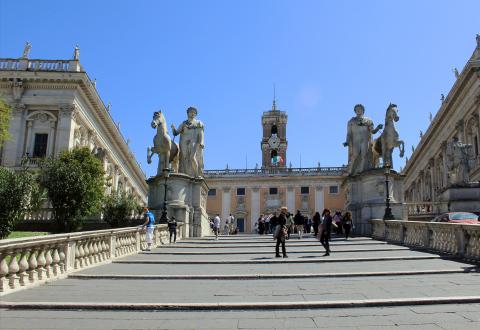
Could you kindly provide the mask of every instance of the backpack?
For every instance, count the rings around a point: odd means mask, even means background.
[[[282,225],[278,234],[278,237],[284,237],[288,235],[288,230],[286,226],[284,225]]]

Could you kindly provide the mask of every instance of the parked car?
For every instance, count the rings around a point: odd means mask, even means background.
[[[449,213],[444,213],[434,218],[431,222],[447,222],[452,223],[473,224],[478,224],[479,222],[479,216],[473,213],[465,212],[447,212]]]

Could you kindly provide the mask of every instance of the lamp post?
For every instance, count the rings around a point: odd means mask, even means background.
[[[390,207],[390,200],[389,185],[390,181],[389,180],[390,170],[390,166],[389,164],[385,164],[384,169],[385,176],[386,192],[386,206],[384,215],[383,220],[394,220],[394,216]]]
[[[162,214],[159,222],[164,224],[168,222],[167,211],[167,181],[169,177],[170,173],[171,170],[169,168],[165,168],[164,170],[163,168],[164,184],[164,197]]]

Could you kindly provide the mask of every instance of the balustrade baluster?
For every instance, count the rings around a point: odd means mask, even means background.
[[[9,270],[8,265],[6,261],[8,255],[5,251],[5,253],[1,253],[0,258],[0,292],[4,292],[6,291],[8,287],[7,282],[8,284],[7,274],[8,276]]]
[[[8,269],[9,276],[8,274],[9,284],[10,288],[13,289],[17,287],[19,283],[19,278],[17,274],[18,270],[19,272],[19,267],[16,256],[17,255],[17,251],[16,250],[12,250],[9,254],[11,258]]]
[[[27,271],[29,267],[28,260],[27,262],[27,257],[29,250],[27,249],[23,249],[21,253],[21,255],[19,263],[19,269],[18,273],[20,286],[25,286],[28,282],[27,277],[28,279]]]
[[[51,265],[53,260],[51,253],[51,246],[46,245],[45,263],[45,267],[47,279],[53,277],[53,270]]]
[[[60,262],[60,257],[58,251],[58,247],[54,245],[53,250],[52,262],[53,266],[53,275],[55,276],[59,276],[61,272],[60,269],[59,260]]]
[[[38,280],[38,276],[37,267],[38,267],[37,258],[38,252],[37,254],[38,249],[32,249],[30,255],[28,262],[29,266],[28,273],[29,281],[30,283],[34,283]]]
[[[66,256],[65,249],[68,247],[65,245],[61,245],[59,248],[59,260],[60,274],[64,274],[66,271]]]
[[[93,255],[95,263],[97,263],[101,261],[99,254],[99,250],[98,245],[99,242],[98,239],[95,239],[93,242]]]
[[[80,241],[77,241],[75,245],[75,258],[74,267],[75,269],[79,269],[82,268],[82,262],[81,258],[82,258],[80,250]]]
[[[38,279],[40,280],[44,280],[45,278],[45,269],[44,267],[46,263],[45,256],[45,246],[40,247],[40,248],[37,260],[38,268],[37,266],[37,271]]]

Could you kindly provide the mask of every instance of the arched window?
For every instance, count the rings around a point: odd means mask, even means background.
[[[278,156],[278,154],[277,150],[272,150],[271,153],[271,158],[274,159],[272,158]]]
[[[278,134],[278,129],[276,125],[273,125],[271,128],[271,132],[272,136],[274,134]]]

